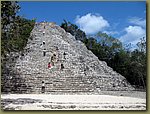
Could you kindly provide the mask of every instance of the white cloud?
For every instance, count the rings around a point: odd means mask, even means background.
[[[109,23],[104,18],[98,14],[93,15],[90,13],[89,13],[85,15],[80,17],[81,16],[77,16],[75,22],[78,26],[79,24],[80,29],[82,30],[87,34],[94,34],[105,29],[105,28],[109,27]]]
[[[145,29],[141,28],[143,27],[137,26],[129,26],[125,28],[126,35],[125,33],[124,35],[120,37],[120,40],[124,43],[130,43],[134,45],[138,44],[136,43],[139,42],[140,38],[141,38],[146,36],[146,32]]]
[[[146,28],[146,19],[144,19],[137,17],[133,17],[129,19],[128,18],[129,23],[131,23],[135,25],[141,26],[145,28]]]

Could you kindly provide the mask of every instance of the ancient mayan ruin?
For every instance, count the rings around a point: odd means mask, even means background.
[[[133,88],[127,81],[123,76],[116,72],[111,68],[107,66],[106,62],[100,60],[90,51],[86,47],[81,41],[76,40],[74,36],[67,32],[59,26],[54,23],[42,22],[44,23],[37,23],[31,33],[31,38],[28,43],[24,50],[24,54],[17,56],[16,63],[13,69],[16,75],[13,83],[17,85],[10,93],[32,93],[41,94],[42,92],[41,90],[43,82],[45,87],[44,93],[49,94],[70,94],[74,93],[80,94],[84,93],[91,94],[98,94],[104,90],[115,90],[113,91],[121,90],[119,91],[126,90],[132,90]],[[9,85],[7,89],[9,92]],[[14,78],[13,76],[10,80]]]

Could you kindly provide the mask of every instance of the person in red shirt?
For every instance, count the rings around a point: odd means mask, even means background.
[[[49,61],[48,66],[48,68],[51,68],[51,65]]]

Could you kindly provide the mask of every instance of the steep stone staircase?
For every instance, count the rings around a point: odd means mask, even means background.
[[[111,68],[107,66],[106,62],[102,61],[99,61],[97,57],[90,51],[86,47],[82,42],[75,40],[75,37],[68,33],[64,31],[65,30],[53,23],[37,23],[31,33],[32,40],[29,40],[27,46],[26,46],[24,55],[19,57],[14,68],[19,76],[26,80],[17,88],[17,91],[24,91],[24,93],[41,93],[42,81],[44,81],[45,85],[45,93],[58,94],[86,93],[93,94],[93,93],[97,94],[102,90],[129,90],[133,89],[131,85],[127,82],[125,78],[116,72]],[[52,68],[48,69],[48,63],[51,62],[51,58],[54,54],[56,55],[56,59]],[[23,89],[22,85],[26,84],[26,89]],[[61,70],[61,64],[65,67]],[[45,56],[43,55],[46,50]]]

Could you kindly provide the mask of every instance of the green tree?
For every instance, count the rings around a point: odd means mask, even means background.
[[[17,84],[18,83],[13,83],[13,85],[11,85],[13,81],[16,81],[16,76],[11,66],[14,65],[15,60],[17,56],[13,53],[13,55],[12,56],[11,52],[18,52],[23,51],[23,50],[26,45],[30,35],[30,33],[32,30],[34,26],[35,22],[35,20],[29,20],[16,15],[17,12],[20,8],[18,4],[18,2],[12,1],[2,1],[1,4],[1,27],[2,25],[1,32],[2,30],[1,39],[1,69],[2,73],[1,82],[2,80],[1,88],[2,92],[6,91],[8,86],[11,87],[13,87],[8,91],[11,91],[15,85],[15,87],[19,86],[15,84]],[[12,80],[10,80],[10,77],[12,77]],[[20,80],[17,81],[22,81],[21,77]]]
[[[113,64],[112,60],[114,57],[115,53],[120,52],[118,51],[122,50],[122,44],[118,39],[114,38],[113,37],[106,34],[107,33],[98,32],[95,36],[95,37],[100,45],[102,46],[102,49],[100,53],[98,53],[102,56],[98,59],[106,61],[109,66],[111,66]]]
[[[2,1],[1,4],[1,39],[2,41],[1,46],[2,52],[1,50],[2,54],[3,57],[3,55],[5,56],[7,52],[10,52],[10,47],[8,41],[9,40],[12,38],[13,33],[15,25],[16,14],[17,12],[20,8],[18,4],[18,2],[14,1]]]
[[[30,33],[32,30],[34,26],[35,22],[35,20],[29,20],[19,16],[17,16],[15,22],[17,26],[15,26],[13,37],[14,38],[10,40],[11,49],[14,51],[22,51],[26,45],[28,41],[30,34]]]
[[[134,72],[134,75],[136,75],[136,78],[139,80],[137,80],[135,85],[142,86],[145,90],[146,88],[146,73],[147,69],[146,64],[147,66],[146,62],[147,58],[146,57],[146,41],[144,37],[142,38],[141,38],[139,42],[137,44],[138,48],[133,51],[131,55],[132,55],[131,57],[132,63],[131,61],[131,66],[134,66],[131,68],[135,70],[131,72]]]
[[[6,33],[8,33],[8,30],[10,32],[12,28],[12,27],[14,24],[14,22],[16,15],[17,12],[20,8],[18,4],[18,2],[14,1],[2,1],[1,4],[1,19],[2,31]]]
[[[86,36],[85,32],[84,32],[78,28],[78,26],[69,22],[68,23],[65,19],[64,21],[61,25],[62,28],[67,32],[68,32],[74,36],[75,36],[76,40],[79,40],[83,42],[86,38]]]
[[[142,37],[138,43],[137,42],[138,50],[141,52],[146,53],[146,38],[144,36],[143,39]]]

